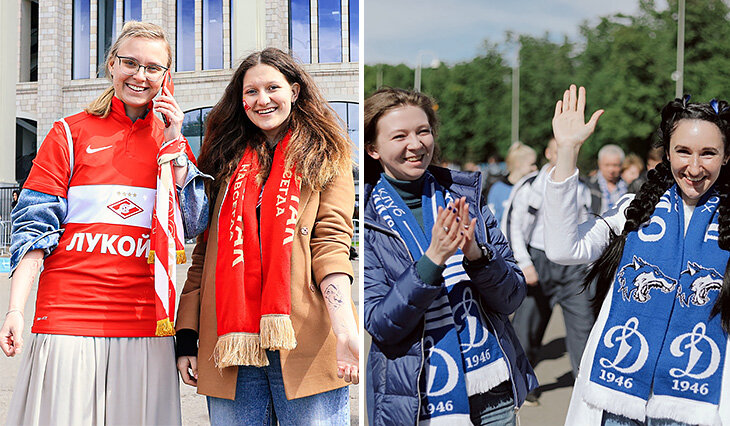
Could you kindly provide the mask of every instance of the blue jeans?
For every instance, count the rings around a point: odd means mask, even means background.
[[[628,418],[624,416],[618,415],[604,411],[602,419],[601,426],[690,426],[684,423],[668,419],[663,419],[647,418],[645,422],[642,422]]]
[[[279,351],[266,351],[270,365],[265,367],[242,366],[238,368],[238,374],[235,400],[212,397],[207,397],[208,408],[211,425],[276,425],[278,420],[280,425],[350,425],[348,386],[306,397],[287,400],[284,388]]]
[[[476,425],[514,426],[516,419],[514,408],[514,402],[511,381],[506,381],[487,392],[475,395],[469,397],[470,413],[471,422]]]

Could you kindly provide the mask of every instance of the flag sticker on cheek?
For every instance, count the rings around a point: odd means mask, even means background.
[[[242,100],[244,109],[247,112],[251,110],[252,108],[247,102],[245,99]]]

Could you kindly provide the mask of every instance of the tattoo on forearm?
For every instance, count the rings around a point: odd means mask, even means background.
[[[323,294],[325,298],[329,304],[333,309],[337,309],[342,306],[344,302],[342,295],[338,289],[334,284],[329,284],[326,288]]]

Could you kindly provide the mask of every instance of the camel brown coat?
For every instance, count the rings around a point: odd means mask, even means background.
[[[300,398],[346,386],[347,383],[337,377],[336,340],[319,286],[324,277],[332,273],[343,273],[353,277],[352,265],[349,259],[349,248],[353,231],[352,216],[354,209],[354,188],[352,174],[347,171],[333,181],[321,192],[302,185],[294,245],[291,258],[291,318],[298,346],[292,351],[281,350],[282,373],[287,399]],[[215,299],[215,280],[219,210],[228,179],[220,187],[210,222],[207,241],[200,235],[192,255],[192,263],[180,297],[176,329],[192,329],[199,333],[197,393],[230,400],[235,398],[238,367],[229,367],[219,371],[211,358],[217,338],[217,325]]]

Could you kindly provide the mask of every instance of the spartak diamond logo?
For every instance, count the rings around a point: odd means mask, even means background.
[[[128,218],[142,212],[144,210],[127,198],[125,198],[107,206],[111,210],[124,219]]]

